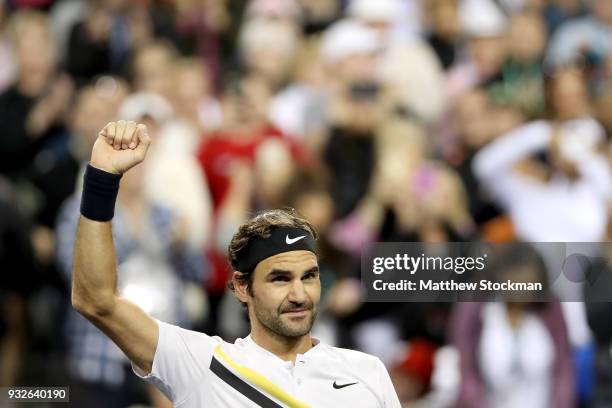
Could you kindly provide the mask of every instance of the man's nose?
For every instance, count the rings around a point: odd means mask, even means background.
[[[304,285],[300,278],[293,281],[290,292],[287,299],[293,303],[301,304],[307,302],[307,296]]]

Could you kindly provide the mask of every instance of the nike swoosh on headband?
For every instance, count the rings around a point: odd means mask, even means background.
[[[286,235],[286,238],[285,243],[289,245],[294,243],[300,240],[301,239],[305,238],[308,235],[304,235],[293,238],[290,238],[289,235]]]

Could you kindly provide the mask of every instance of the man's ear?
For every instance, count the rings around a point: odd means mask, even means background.
[[[248,294],[247,285],[247,280],[242,278],[246,276],[242,272],[236,271],[232,275],[232,280],[234,288],[234,293],[238,300],[243,303],[247,303]]]

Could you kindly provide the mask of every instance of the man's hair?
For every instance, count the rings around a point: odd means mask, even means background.
[[[318,234],[312,225],[307,220],[303,218],[292,208],[287,208],[267,210],[258,213],[239,228],[237,233],[233,237],[228,248],[228,257],[231,265],[234,271],[238,271],[238,255],[239,251],[248,245],[251,239],[255,237],[264,238],[270,238],[272,229],[276,227],[290,227],[302,229],[310,233],[316,241]],[[251,288],[253,270],[248,271],[240,271],[242,274],[239,279],[247,283],[247,289]],[[228,288],[233,291],[235,289],[231,279],[228,283]]]

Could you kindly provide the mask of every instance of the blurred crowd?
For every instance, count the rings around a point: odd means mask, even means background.
[[[384,241],[460,242],[604,242],[612,238],[612,143],[612,0],[0,0],[0,385],[70,386],[72,407],[172,406],[165,398],[136,378],[117,346],[69,307],[72,249],[78,219],[82,173],[100,129],[117,119],[146,123],[154,142],[145,163],[123,176],[113,228],[117,252],[120,293],[159,319],[230,340],[248,334],[248,323],[237,301],[225,289],[229,273],[226,248],[237,227],[258,209],[291,206],[312,222],[320,234],[323,298],[314,334],[330,344],[372,352],[387,365],[401,400],[408,407],[611,407],[612,399],[612,303],[363,303],[360,282],[360,249],[369,243]],[[508,258],[508,274],[527,269],[547,278],[546,262],[536,253]],[[589,290],[612,293],[612,285]]]

